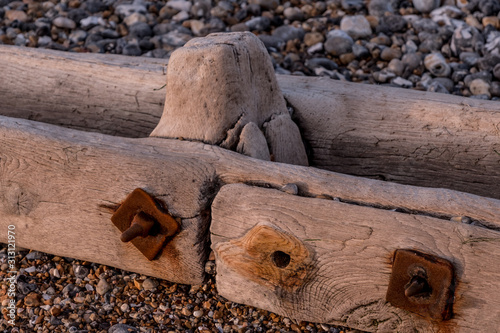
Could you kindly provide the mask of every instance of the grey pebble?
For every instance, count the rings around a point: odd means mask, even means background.
[[[279,50],[285,45],[285,41],[282,39],[274,36],[266,35],[259,35],[259,38],[264,44],[268,49],[271,48],[275,50]]]
[[[52,23],[57,27],[65,29],[72,29],[76,28],[76,23],[72,20],[68,18],[59,16],[54,19]]]
[[[280,188],[281,191],[289,194],[296,195],[298,194],[298,187],[296,184],[290,183],[285,185]]]
[[[402,60],[403,64],[411,71],[412,71],[418,68],[422,63],[423,56],[421,53],[417,52],[418,53],[409,53],[404,55],[401,60]]]
[[[364,1],[362,0],[341,0],[341,5],[344,10],[349,11],[356,11],[360,10],[363,6]]]
[[[432,81],[430,85],[427,87],[427,91],[432,92],[449,94],[449,92],[447,88],[443,86],[440,82],[434,81]]]
[[[142,284],[143,289],[148,290],[155,290],[158,285],[158,281],[157,281],[154,279],[148,278],[144,280]]]
[[[105,295],[110,289],[111,291],[111,285],[104,279],[100,279],[99,283],[97,284],[96,291],[99,295]]]
[[[491,83],[490,88],[490,92],[493,97],[500,97],[500,82],[496,81],[495,81]]]
[[[369,21],[364,16],[360,15],[356,15],[354,16],[344,16],[341,21],[340,25],[340,29],[348,34],[351,38],[356,39],[361,39],[369,37],[372,33]]]
[[[129,325],[123,324],[115,324],[108,329],[108,333],[135,333],[140,332],[134,327]]]
[[[383,17],[384,16],[386,12],[388,12],[392,13],[394,10],[390,2],[391,1],[383,0],[371,0],[368,5],[368,10],[370,15]]]
[[[413,83],[412,82],[401,77],[395,77],[391,82],[396,85],[400,87],[407,88],[411,88],[413,87]]]
[[[297,21],[295,20],[302,21],[304,18],[304,13],[297,7],[287,7],[283,12],[283,14],[288,20],[293,21]]]
[[[144,22],[138,22],[129,27],[129,31],[130,35],[140,38],[148,37],[152,35],[152,30],[148,24]]]
[[[279,38],[285,41],[296,39],[303,40],[305,33],[304,29],[288,25],[284,25],[277,28],[272,32],[272,36]]]
[[[325,50],[332,55],[337,56],[347,53],[351,52],[354,42],[352,38],[344,31],[340,30],[331,30],[327,35],[327,39],[324,45]]]
[[[387,69],[394,73],[394,74],[398,76],[402,76],[404,72],[405,68],[405,64],[399,59],[392,59],[389,63],[387,67]]]
[[[41,253],[37,251],[32,251],[26,255],[25,258],[28,260],[38,260],[42,258],[42,253]]]
[[[268,17],[258,16],[260,17],[255,17],[249,20],[244,23],[250,30],[264,31],[270,28],[271,22],[269,18]]]
[[[429,13],[440,5],[440,0],[413,0],[413,4],[414,8],[423,13]]]
[[[318,67],[322,67],[327,69],[329,70],[333,70],[338,69],[338,65],[333,61],[327,58],[322,58],[324,57],[318,58],[313,58],[306,60],[305,65],[312,70],[313,70]]]
[[[356,58],[361,59],[366,58],[370,56],[370,51],[365,47],[359,44],[355,43],[353,43],[352,46],[352,51]]]

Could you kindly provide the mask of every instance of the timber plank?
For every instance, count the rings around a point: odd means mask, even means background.
[[[341,82],[325,78],[277,75],[278,84],[289,104],[295,108],[294,117],[312,153],[309,163],[314,166],[332,171],[426,187],[442,187],[500,199],[500,172],[500,110],[498,102],[476,100],[462,97],[379,86]],[[45,122],[83,130],[128,137],[147,137],[161,119],[166,90],[160,89],[166,82],[165,60],[101,54],[80,54],[0,45],[0,114]]]
[[[15,225],[17,246],[104,264],[185,284],[202,284],[204,277],[204,262],[208,255],[207,243],[209,218],[205,212],[209,207],[210,195],[207,191],[216,181],[213,168],[186,156],[157,156],[151,151],[144,151],[132,141],[126,141],[121,138],[60,128],[40,123],[2,118],[0,122],[0,226],[7,231],[7,225]],[[118,206],[135,188],[141,188],[165,203],[171,215],[181,219],[181,231],[167,244],[158,260],[149,261],[130,243],[121,243],[119,230],[109,220],[113,212],[109,207]],[[7,241],[3,235],[0,241]]]
[[[314,78],[278,76],[279,84],[288,103],[295,108],[295,119],[299,124],[303,136],[311,148],[310,163],[317,167],[337,172],[426,187],[443,187],[500,199],[500,171],[500,106],[498,102],[477,100],[464,97],[387,87],[382,87],[337,81],[326,78]]]
[[[166,82],[166,60],[140,58],[115,55],[111,56],[102,54],[83,54],[0,45],[0,100],[0,115],[29,119],[87,131],[95,131],[111,135],[131,137],[147,137],[158,122],[162,113],[165,97],[165,89],[160,89]]]
[[[372,332],[459,332],[496,331],[500,324],[500,290],[496,287],[500,278],[500,232],[460,223],[433,218],[351,205],[334,201],[293,196],[276,190],[237,185],[222,186],[212,205],[211,240],[216,257],[218,293],[230,300],[269,310],[294,319],[344,325]],[[396,308],[384,301],[391,272],[391,259],[395,249],[414,249],[449,260],[455,266],[458,284],[455,294],[454,316],[451,320],[438,323],[426,320],[418,315]],[[275,250],[290,254],[290,265],[280,268],[271,259]]]
[[[268,187],[278,188],[289,183],[296,183],[301,196],[330,196],[346,202],[392,209],[397,208],[413,212],[446,218],[457,216],[470,216],[476,225],[500,229],[500,201],[445,189],[421,188],[339,174],[315,168],[277,163],[255,159],[218,147],[195,142],[154,138],[133,139],[79,131],[31,121],[0,116],[0,229],[12,223],[19,226],[18,246],[100,263],[184,283],[200,283],[203,261],[208,249],[204,236],[208,223],[203,214],[208,208],[220,185],[236,183],[257,184]],[[186,252],[181,252],[180,259],[161,258],[158,262],[148,262],[134,247],[119,242],[119,234],[110,221],[111,212],[102,205],[117,205],[136,187],[142,188],[166,203],[173,216],[181,218],[186,225],[175,239],[178,243],[186,236]],[[183,265],[187,271],[168,269],[175,264]],[[186,271],[196,272],[192,280],[185,279]],[[190,219],[198,219],[191,227],[187,227]],[[6,234],[0,234],[0,241],[6,242]]]

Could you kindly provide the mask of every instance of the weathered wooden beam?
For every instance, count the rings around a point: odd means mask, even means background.
[[[335,201],[294,196],[275,190],[240,185],[222,186],[212,205],[211,239],[216,258],[218,292],[227,299],[265,309],[299,320],[338,324],[373,332],[463,332],[494,331],[500,326],[500,291],[497,287],[500,279],[500,232],[460,223],[435,218],[351,205]],[[394,251],[400,249],[412,249],[447,260],[455,267],[456,287],[453,303],[453,317],[444,321],[426,319],[419,315],[395,307],[386,301]]]
[[[54,254],[96,262],[185,284],[201,284],[204,279],[204,263],[208,255],[207,242],[209,222],[210,191],[218,180],[211,165],[198,163],[194,157],[156,155],[154,146],[147,148],[130,140],[94,133],[82,132],[30,121],[0,117],[0,225],[6,231],[8,225],[15,225],[16,238],[18,246]],[[149,261],[130,243],[120,242],[120,232],[110,220],[115,208],[136,188],[141,188],[167,205],[169,213],[174,217],[181,219],[181,230],[166,246],[157,260]],[[7,242],[6,235],[1,235],[0,241]]]
[[[296,183],[301,196],[335,197],[344,202],[401,210],[446,218],[457,216],[469,216],[474,224],[500,229],[500,201],[445,189],[422,188],[349,176],[309,167],[296,166],[253,159],[225,149],[200,143],[153,138],[131,139],[73,130],[31,121],[0,116],[0,229],[12,224],[17,226],[19,246],[100,263],[184,283],[199,283],[202,278],[203,261],[208,251],[205,231],[208,226],[205,213],[220,184],[245,183],[277,188],[289,183]],[[142,188],[164,202],[173,216],[182,219],[182,230],[168,246],[158,261],[148,261],[134,246],[119,242],[120,233],[110,221],[112,213],[107,207],[119,204],[134,188]],[[6,242],[6,234],[0,234],[0,241]]]
[[[410,90],[334,81],[328,78],[280,77],[279,84],[289,104],[295,108],[295,119],[311,149],[310,161],[311,165],[332,171],[427,187],[443,187],[500,199],[500,108],[498,102],[477,100],[463,97]]]
[[[287,101],[295,108],[294,117],[298,122],[303,136],[311,148],[310,163],[314,166],[340,172],[422,186],[448,188],[500,199],[498,164],[500,160],[500,114],[497,102],[477,100],[454,96],[384,87],[354,84],[319,78],[308,78],[278,75],[277,80]],[[0,45],[0,114],[10,116],[36,120],[79,129],[129,137],[147,137],[157,124],[162,114],[165,90],[154,90],[163,86],[166,81],[164,60],[107,55],[66,53],[55,51],[14,47]]]
[[[116,55],[67,53],[50,50],[13,47],[0,45],[0,115],[29,119],[77,129],[127,137],[147,137],[158,123],[161,116],[165,98],[164,86],[166,79],[166,60],[139,58]]]

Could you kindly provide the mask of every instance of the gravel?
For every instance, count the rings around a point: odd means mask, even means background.
[[[6,245],[0,243],[0,300],[2,316],[0,332],[73,332],[77,333],[92,332],[106,333],[133,332],[320,332],[338,333],[343,332],[359,332],[328,325],[294,321],[267,311],[230,302],[217,294],[214,279],[209,279],[204,285],[194,286],[182,285],[93,263],[26,250],[17,251],[16,262],[18,272],[16,297],[17,317],[15,330],[7,324],[6,310],[9,300],[6,278],[10,277],[7,262]],[[51,274],[54,269],[59,274]]]
[[[22,1],[0,0],[0,44],[45,48],[73,52],[95,52],[169,59],[171,53],[191,39],[216,32],[251,31],[259,36],[270,54],[276,73],[293,75],[324,76],[337,80],[375,84],[490,100],[500,100],[500,3],[496,0],[332,0],[321,2],[305,0],[280,1],[276,0],[178,0],[164,1],[80,0]],[[293,321],[268,312],[230,302],[217,295],[213,279],[200,287],[179,285],[92,263],[35,252],[23,251],[17,257],[19,268],[17,300],[19,332],[157,332],[161,331],[218,332],[287,332],[291,331],[340,332],[341,328]],[[8,276],[4,245],[0,250],[0,282]],[[2,306],[6,305],[6,290],[3,283],[0,295]],[[0,330],[6,329],[5,323],[0,321]],[[213,265],[207,264],[207,270],[214,271]]]

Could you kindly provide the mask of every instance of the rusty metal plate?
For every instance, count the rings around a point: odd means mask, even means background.
[[[386,296],[386,300],[394,306],[420,315],[433,320],[441,321],[450,319],[453,314],[453,306],[455,286],[455,274],[453,265],[447,260],[413,250],[396,250],[394,255],[392,273],[390,278],[388,290]]]
[[[155,199],[142,189],[137,188],[128,196],[112,216],[111,221],[122,233],[129,229],[136,215],[140,214],[141,212],[146,214],[153,218],[155,222],[149,231],[147,237],[136,237],[130,241],[148,260],[153,260],[164,246],[180,229],[179,223],[171,216],[168,213],[165,205]]]

